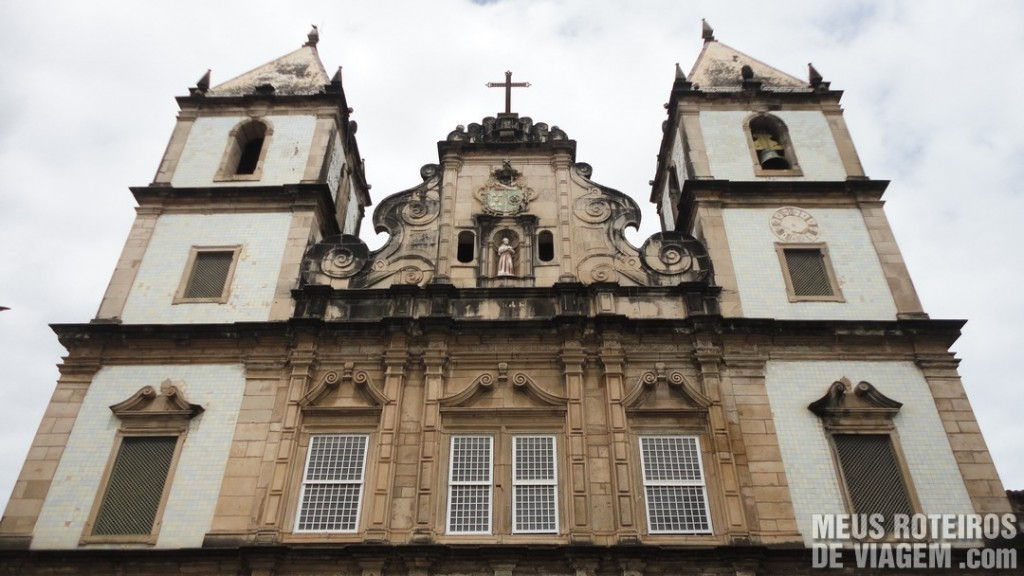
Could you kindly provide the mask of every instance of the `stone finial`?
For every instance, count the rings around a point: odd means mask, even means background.
[[[706,20],[702,18],[702,37],[705,42],[715,41],[714,35],[714,31],[710,24]]]
[[[676,63],[675,64],[675,78],[678,80],[686,80],[686,79],[685,75],[680,66],[678,62]]]
[[[304,46],[316,47],[318,43],[319,39],[318,27],[314,24],[311,29],[307,35],[308,39]]]
[[[743,65],[741,68],[741,75],[744,80],[752,80],[754,77],[754,73],[752,67],[748,65]]]
[[[809,85],[814,88],[815,88],[822,84],[823,78],[821,74],[816,70],[812,63],[808,63],[808,71]]]
[[[211,73],[211,69],[207,69],[203,76],[196,82],[196,87],[200,92],[205,93],[209,89],[210,85]]]

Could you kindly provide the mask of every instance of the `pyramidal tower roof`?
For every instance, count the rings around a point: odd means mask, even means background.
[[[309,34],[309,40],[300,48],[213,87],[205,95],[210,96],[239,96],[260,92],[267,92],[271,86],[275,95],[308,95],[321,93],[330,80],[317,52],[318,33],[315,25]]]
[[[704,22],[703,32],[704,45],[687,79],[705,92],[723,91],[722,92],[743,90],[743,67],[749,66],[753,74],[753,80],[760,81],[763,90],[783,92],[808,92],[813,91],[807,82],[785,73],[761,61],[716,40],[711,27]]]

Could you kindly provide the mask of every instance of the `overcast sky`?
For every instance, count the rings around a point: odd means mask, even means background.
[[[214,85],[301,46],[312,22],[321,27],[320,55],[329,73],[341,66],[374,201],[418,183],[420,165],[437,162],[436,143],[457,125],[477,122],[503,108],[503,91],[484,88],[485,81],[501,81],[506,68],[533,87],[513,93],[513,110],[562,129],[578,142],[578,159],[594,166],[594,180],[632,195],[644,209],[642,230],[630,237],[636,243],[657,229],[655,214],[647,200],[676,61],[689,70],[701,47],[700,17],[709,19],[719,40],[803,79],[809,61],[844,95],[846,119],[869,177],[893,180],[886,195],[888,215],[926,310],[934,318],[967,318],[969,322],[956,346],[965,385],[1006,488],[1024,489],[1024,385],[1022,265],[1024,198],[1024,3],[1015,1],[931,2],[763,2],[644,2],[626,9],[623,2],[372,2],[176,2],[159,4],[132,2],[0,2],[0,305],[12,308],[0,313],[0,508],[7,500],[56,381],[62,350],[48,323],[86,323],[94,316],[132,221],[134,202],[127,187],[151,182],[174,123],[176,101],[210,67]],[[367,215],[364,237],[373,234]]]

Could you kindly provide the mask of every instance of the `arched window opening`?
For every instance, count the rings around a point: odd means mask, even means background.
[[[261,122],[253,121],[242,126],[236,133],[236,145],[238,156],[238,161],[234,173],[238,175],[251,175],[255,173],[261,157],[266,135],[266,125]]]
[[[769,116],[758,116],[749,122],[749,132],[760,167],[765,170],[787,170],[793,167],[792,154],[785,125],[779,120]]]
[[[553,235],[551,231],[545,230],[539,233],[538,238],[538,256],[541,262],[551,262],[554,258],[554,252]]]
[[[470,263],[474,260],[475,242],[475,236],[473,232],[469,231],[463,231],[458,234],[457,251],[457,260],[461,263]]]

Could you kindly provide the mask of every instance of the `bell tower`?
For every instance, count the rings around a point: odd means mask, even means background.
[[[716,266],[716,280],[722,288],[722,315],[798,319],[888,320],[926,317],[882,209],[882,195],[889,181],[867,178],[842,115],[841,91],[833,90],[812,65],[808,65],[808,80],[800,80],[716,40],[713,29],[704,21],[702,50],[688,76],[677,66],[650,200],[657,205],[663,229],[690,232],[705,243]]]
[[[338,234],[358,235],[361,218],[370,200],[355,136],[356,128],[342,85],[341,69],[330,79],[317,53],[318,33],[314,26],[303,47],[211,88],[209,70],[186,95],[177,98],[181,112],[152,184],[133,188],[138,214],[97,315],[97,321],[133,324],[280,321],[291,317],[294,305],[290,293],[298,278],[300,260],[306,247],[326,236]]]

